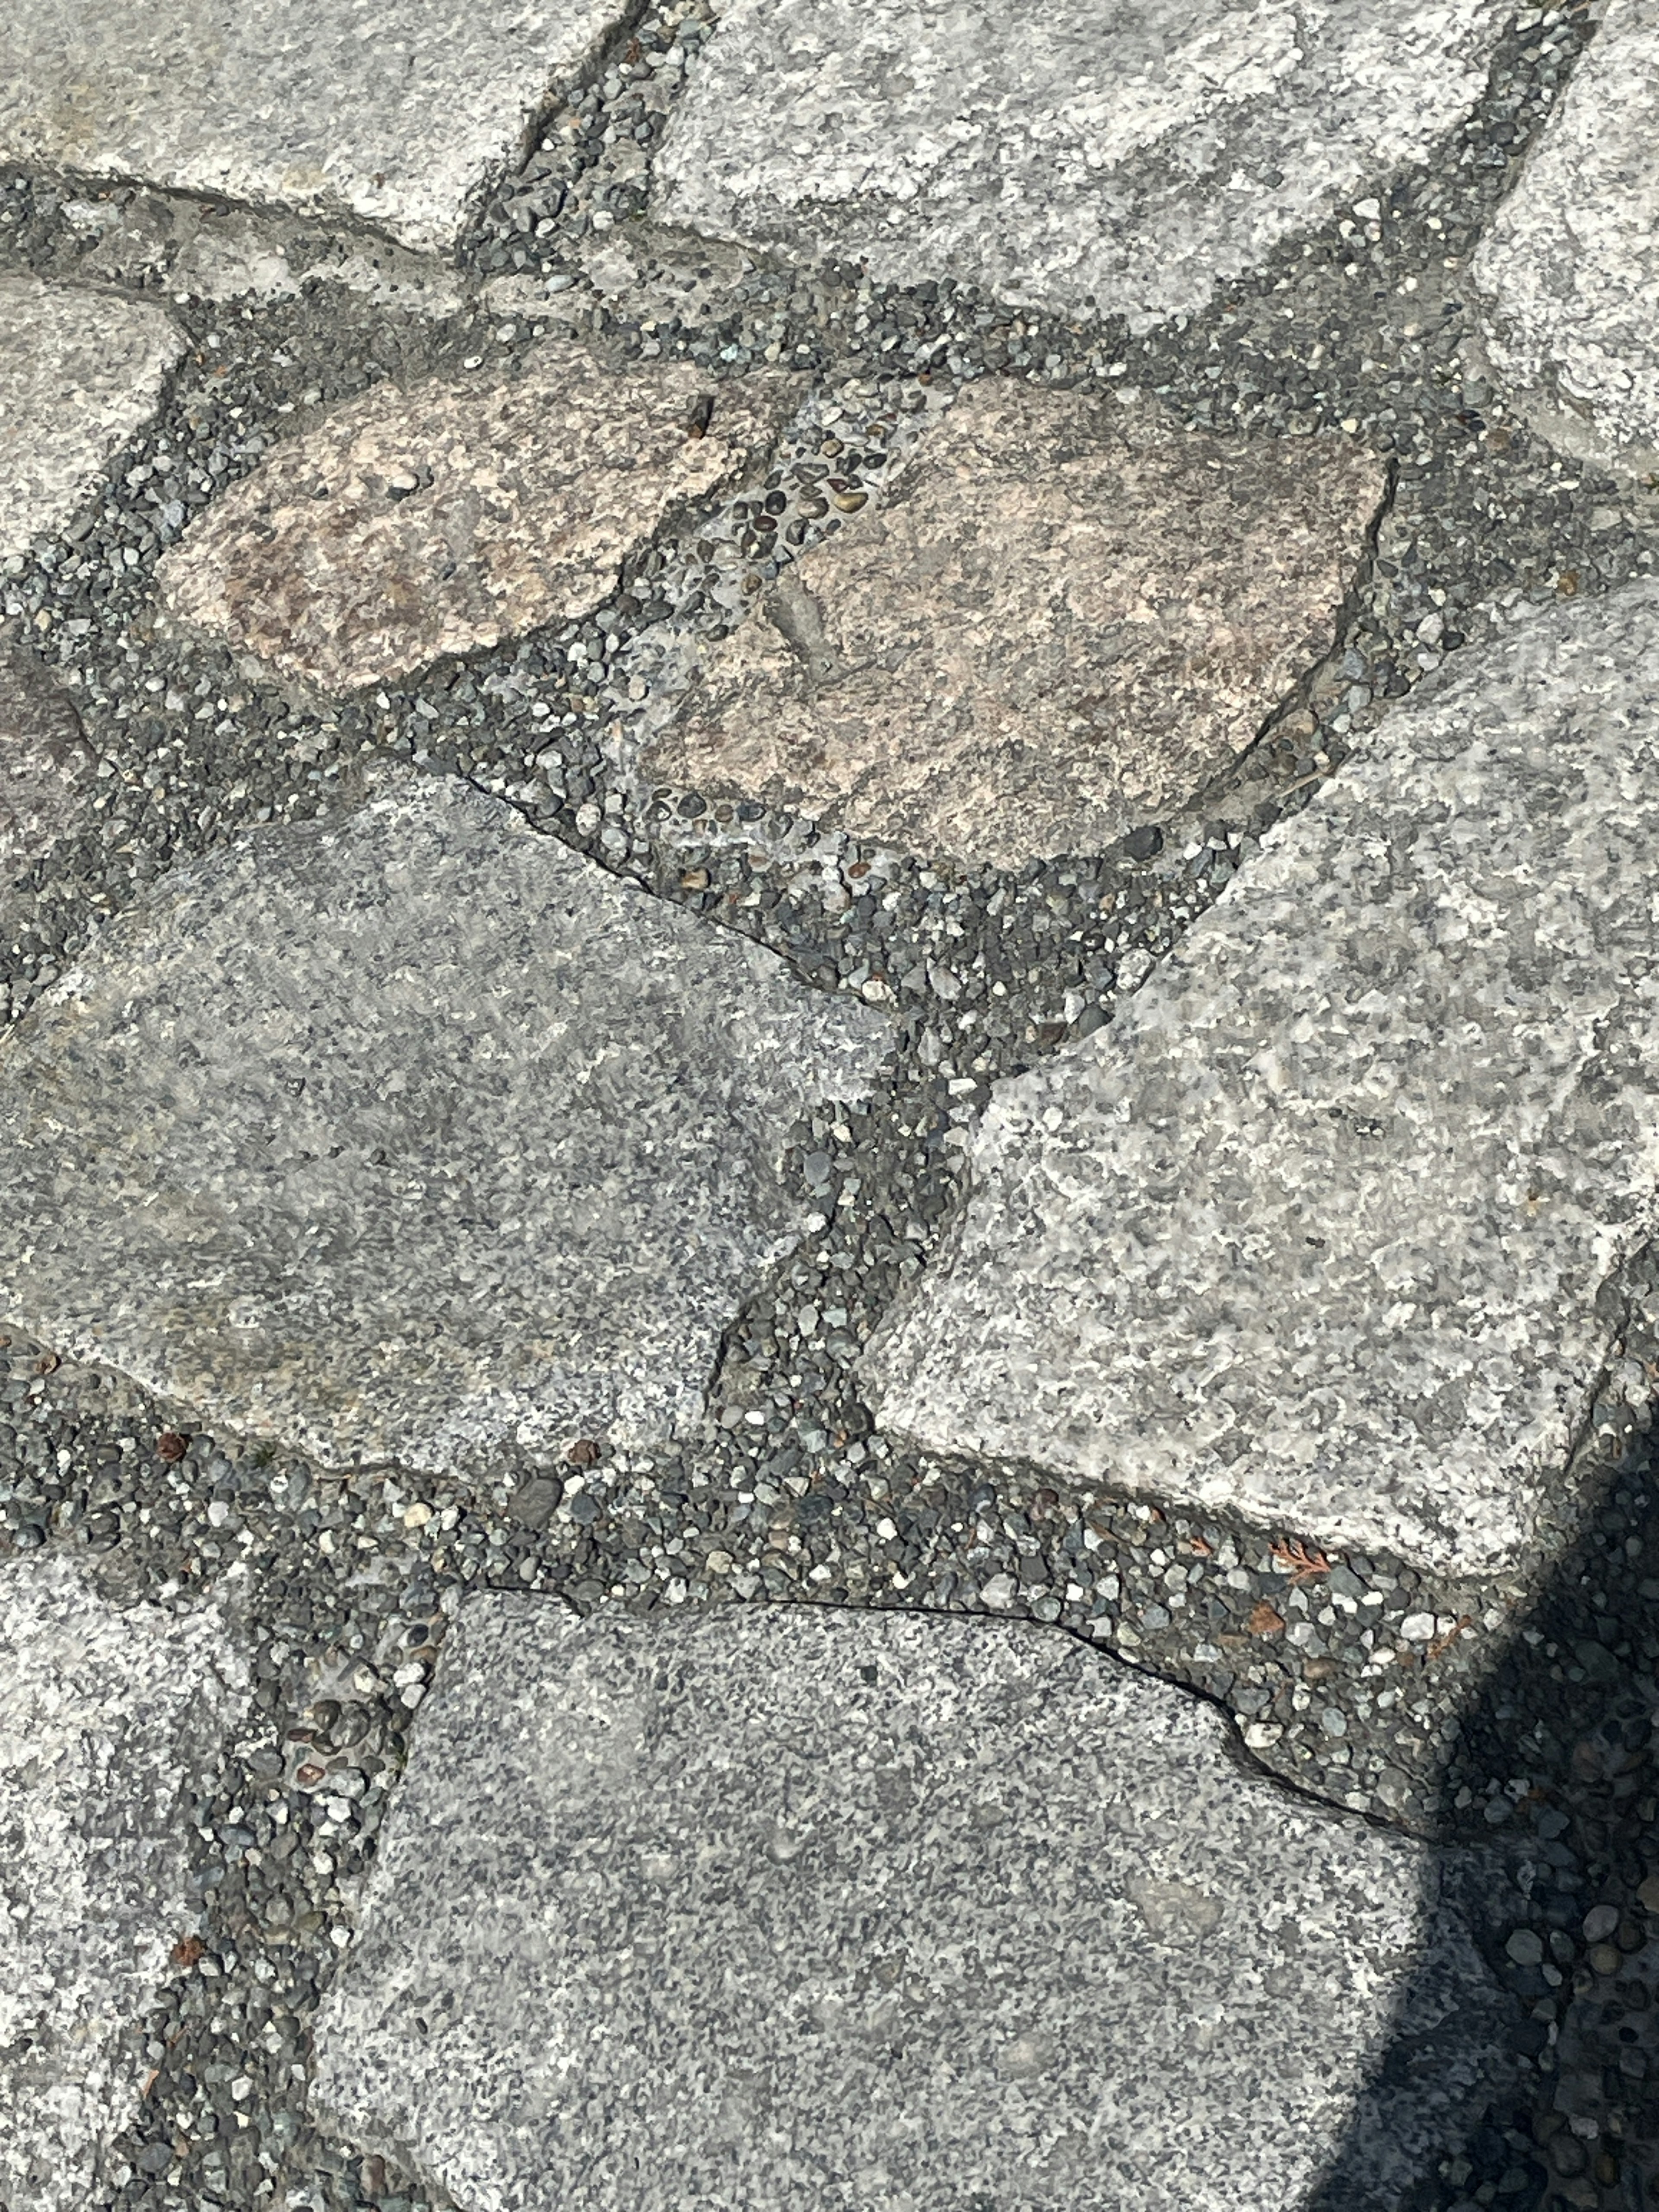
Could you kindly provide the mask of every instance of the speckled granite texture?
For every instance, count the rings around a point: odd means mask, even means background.
[[[161,307],[60,286],[48,287],[29,276],[0,275],[0,562],[22,553],[35,537],[61,529],[80,507],[108,459],[154,411],[166,373],[184,350],[183,337]],[[4,79],[3,32],[0,32],[0,84]]]
[[[1436,1870],[1420,1846],[1295,1799],[1237,1763],[1216,1712],[1059,1632],[1019,1625],[790,1607],[579,1621],[544,1601],[487,1595],[470,1601],[451,1641],[364,1899],[356,1943],[318,2021],[317,2100],[350,2139],[398,2149],[477,2212],[713,2212],[716,2207],[959,2212],[966,2204],[1044,2212],[1283,2212],[1302,2201],[1342,2129],[1395,1998],[1419,1963],[1423,1889]],[[1415,2029],[1498,2015],[1497,1990],[1448,1917],[1413,1995]],[[1375,2160],[1379,2202],[1428,2128],[1468,2094],[1474,2038],[1464,2056],[1397,2106]]]
[[[1253,741],[1267,714],[1324,650],[1385,488],[1382,464],[1346,440],[1224,440],[1178,428],[1155,402],[1133,392],[1091,399],[995,378],[969,387],[907,461],[895,495],[791,565],[751,621],[708,651],[686,711],[643,763],[651,779],[811,813],[828,828],[1011,867],[1035,855],[1094,850],[1178,806]]]
[[[1611,0],[1596,36],[1508,199],[1495,215],[1474,260],[1473,278],[1486,301],[1486,340],[1492,365],[1540,428],[1570,451],[1644,474],[1659,469],[1659,0]]]
[[[290,207],[349,211],[425,251],[451,245],[473,195],[517,154],[524,134],[550,89],[587,61],[622,11],[609,0],[517,0],[483,9],[459,0],[386,0],[370,15],[348,0],[249,0],[204,8],[188,0],[148,0],[141,9],[108,8],[100,0],[54,0],[51,7],[12,9],[0,27],[0,157]]]
[[[599,607],[615,588],[622,559],[675,509],[732,485],[765,456],[799,386],[779,374],[720,387],[689,363],[622,368],[600,362],[587,349],[550,342],[512,379],[380,387],[276,451],[252,477],[226,494],[159,564],[163,603],[185,623],[258,655],[282,672],[337,690],[392,679],[444,653],[459,654]]]
[[[882,1056],[890,1029],[873,1009],[803,988],[776,957],[635,890],[461,783],[410,779],[336,826],[268,830],[164,879],[0,1047],[0,1145],[9,1161],[0,1233],[0,1317],[124,1370],[237,1430],[293,1440],[328,1465],[386,1456],[434,1468],[507,1436],[532,1447],[659,1436],[697,1408],[722,1328],[802,1218],[778,1179],[785,1133],[810,1100],[858,1095]]]
[[[1384,1546],[1439,1567],[1490,1568],[1522,1546],[1614,1352],[1619,1307],[1597,1305],[1601,1285],[1654,1226],[1659,1170],[1659,951],[1651,895],[1650,843],[1659,823],[1659,584],[1648,581],[1538,619],[1396,710],[1303,815],[1281,828],[1107,1030],[999,1089],[970,1154],[971,1192],[957,1236],[867,1355],[866,1374],[884,1426],[921,1446],[1033,1462],[1073,1477],[1243,1511],[1335,1542]]]
[[[1502,12],[1480,0],[1451,0],[1402,11],[1370,0],[1342,0],[1314,14],[1272,0],[1239,8],[1215,0],[1107,10],[1072,0],[1028,15],[1013,37],[1006,11],[984,0],[947,9],[927,0],[734,0],[696,63],[656,168],[656,206],[665,217],[710,234],[860,260],[883,283],[965,277],[1007,299],[1060,310],[1123,313],[1135,331],[1205,303],[1216,285],[1259,264],[1276,244],[1400,165],[1421,159],[1478,97]]]
[[[216,1607],[175,1616],[153,1605],[115,1609],[62,1557],[45,1556],[0,1563],[0,2204],[9,2212],[82,2212],[94,2200],[100,2148],[135,2115],[148,2065],[137,2033],[148,2002],[169,1973],[169,1952],[194,1919],[188,1885],[191,1792],[210,1787],[222,1736],[246,1706],[246,1671],[229,1645]]]

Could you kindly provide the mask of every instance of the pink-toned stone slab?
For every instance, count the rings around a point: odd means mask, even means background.
[[[1251,743],[1267,714],[1324,648],[1385,486],[1376,457],[1339,439],[1223,438],[1182,429],[1150,400],[1124,404],[989,380],[970,387],[908,465],[894,495],[786,570],[755,619],[711,650],[683,714],[646,757],[647,773],[714,795],[746,795],[800,810],[853,834],[1005,866],[1039,854],[1093,849],[1182,804]]]
[[[799,380],[773,374],[715,383],[689,363],[614,368],[575,345],[548,342],[514,378],[426,381],[408,391],[382,385],[276,451],[197,521],[159,566],[163,603],[181,622],[301,678],[336,692],[394,678],[447,653],[462,653],[599,606],[614,587],[624,557],[675,511],[737,483],[766,453],[793,404]]]

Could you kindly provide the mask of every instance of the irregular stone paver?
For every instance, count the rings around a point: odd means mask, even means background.
[[[293,207],[347,211],[380,225],[404,244],[430,252],[453,245],[473,195],[511,160],[551,88],[581,68],[623,12],[611,0],[534,0],[506,10],[473,8],[454,0],[388,0],[370,16],[349,0],[263,0],[208,17],[188,0],[154,0],[136,17],[87,0],[56,0],[51,8],[12,9],[0,27],[0,157]]]
[[[675,508],[735,483],[770,447],[799,391],[798,380],[771,374],[715,385],[690,363],[616,369],[577,346],[549,340],[511,381],[425,382],[409,392],[383,385],[292,441],[207,510],[159,565],[163,601],[179,618],[303,678],[337,690],[391,679],[445,653],[462,653],[598,607],[615,586],[622,560]],[[702,404],[713,398],[705,429],[693,435]]]
[[[9,885],[26,865],[44,854],[82,818],[92,793],[95,757],[82,733],[79,718],[69,696],[33,657],[0,631],[0,926],[3,921]]]
[[[1486,298],[1486,340],[1491,362],[1541,429],[1572,450],[1643,471],[1659,469],[1659,317],[1653,304],[1659,284],[1659,0],[1611,0],[1605,18],[1512,191],[1493,217],[1474,260],[1473,280]]]
[[[696,1409],[723,1326],[801,1222],[777,1176],[785,1132],[810,1100],[860,1092],[883,1053],[889,1025],[870,1007],[807,990],[776,957],[633,889],[462,785],[400,785],[337,826],[271,830],[167,879],[24,1019],[0,1054],[0,1145],[9,1161],[0,1243],[0,1315],[247,1431],[289,1438],[329,1465],[391,1455],[430,1468],[505,1437],[533,1447],[597,1435],[649,1438]]]
[[[162,309],[94,293],[48,286],[32,277],[0,276],[0,562],[21,554],[33,537],[57,530],[71,519],[110,457],[153,412],[165,374],[183,351],[184,340]]]
[[[1042,11],[1011,42],[1006,11],[983,0],[948,11],[920,0],[733,0],[707,53],[695,63],[657,167],[657,208],[665,218],[721,237],[778,243],[809,255],[860,258],[879,282],[964,279],[1018,302],[1125,314],[1136,331],[1204,302],[1218,283],[1259,264],[1275,245],[1403,164],[1421,160],[1480,94],[1504,11],[1475,0],[1402,11],[1371,0],[1341,0],[1314,15],[1278,0],[1238,8],[1214,0],[1106,11],[1075,0]]]
[[[1047,2212],[1133,2204],[1141,2212],[1281,2212],[1306,2200],[1419,1959],[1421,1886],[1436,1874],[1422,1847],[1295,1801],[1234,1762],[1222,1719],[1198,1701],[1055,1632],[936,1617],[728,1607],[697,1619],[569,1618],[538,1601],[489,1595],[471,1601],[446,1652],[400,1799],[389,1818],[343,1976],[319,2017],[317,2098],[349,2137],[406,2153],[461,2203],[493,2212],[659,2212],[745,2204],[952,2212],[975,2203]],[[1496,2055],[1477,2033],[1497,1995],[1468,1942],[1448,1923],[1414,1995],[1416,2031],[1455,2022],[1466,2055],[1393,2111],[1394,2139],[1377,2142],[1378,2201]]]
[[[1109,1486],[1229,1506],[1330,1541],[1396,1549],[1431,1565],[1489,1568],[1525,1542],[1612,1355],[1618,1322],[1596,1312],[1598,1287],[1654,1227],[1659,1173],[1659,969],[1648,854],[1659,811],[1659,584],[1647,580],[1525,627],[1393,714],[1300,817],[1280,828],[1109,1029],[998,1090],[970,1155],[971,1196],[952,1248],[871,1349],[865,1373],[886,1427],[923,1446],[1030,1462]]]
[[[459,312],[465,303],[463,291],[445,265],[373,237],[346,244],[292,223],[276,224],[246,210],[125,188],[106,195],[64,202],[62,211],[77,243],[76,274],[124,284],[154,283],[173,295],[220,301],[294,298],[319,283],[331,282],[392,308],[438,319]]]
[[[1333,624],[1386,484],[1377,459],[1342,440],[1224,439],[1180,429],[1156,406],[1039,392],[996,379],[969,388],[910,461],[896,495],[787,568],[755,621],[711,650],[684,714],[646,757],[647,775],[715,796],[757,796],[858,835],[1009,866],[1038,854],[1094,849],[1182,803],[1252,742],[1267,712],[1331,641]]]
[[[186,1886],[191,1794],[210,1783],[222,1739],[246,1706],[246,1676],[213,1608],[176,1618],[153,1606],[113,1608],[62,1558],[40,1554],[0,1565],[0,2203],[29,2212],[82,2212],[90,2202],[100,2148],[134,2117],[149,2063],[136,2033],[150,1998],[169,1973],[169,1951],[194,1925]]]

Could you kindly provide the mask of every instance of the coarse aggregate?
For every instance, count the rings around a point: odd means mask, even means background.
[[[1030,1470],[901,1453],[877,1432],[851,1377],[860,1346],[933,1251],[990,1083],[1099,1025],[1304,795],[1428,671],[1526,615],[1652,572],[1659,554],[1659,486],[1553,450],[1472,355],[1468,255],[1594,27],[1590,9],[1523,10],[1498,43],[1488,90],[1441,147],[1156,331],[1017,310],[949,280],[902,287],[664,233],[646,218],[652,158],[714,9],[699,3],[640,16],[547,103],[525,160],[476,213],[453,266],[399,286],[356,280],[389,250],[370,230],[246,210],[240,250],[277,240],[288,275],[219,300],[158,259],[97,263],[105,227],[70,212],[138,199],[106,179],[14,165],[0,173],[0,268],[94,283],[166,309],[186,348],[156,404],[76,517],[4,562],[0,610],[68,695],[97,762],[93,821],[24,868],[0,943],[0,1019],[21,1014],[161,872],[262,823],[331,819],[390,759],[471,782],[623,878],[772,948],[808,981],[890,1009],[899,1057],[864,1107],[808,1115],[787,1158],[813,1226],[726,1334],[705,1424],[672,1450],[589,1455],[550,1474],[500,1452],[483,1477],[323,1470],[276,1446],[254,1447],[12,1329],[0,1389],[0,1553],[88,1554],[106,1590],[221,1606],[246,1651],[259,1737],[228,1753],[191,1832],[196,1926],[143,2027],[154,2082],[100,2177],[97,2212],[447,2211],[433,2188],[317,2124],[307,2096],[309,2023],[332,1974],[447,1627],[466,1590],[556,1593],[583,1612],[823,1601],[1031,1619],[1082,1634],[1228,1711],[1245,1756],[1293,1790],[1419,1836],[1482,1837],[1507,1854],[1482,1944],[1528,2008],[1516,2083],[1426,2167],[1399,2212],[1468,2212],[1472,2204],[1626,2212],[1650,2176],[1659,1865],[1659,1470],[1628,1407],[1600,1404],[1533,1551],[1495,1577],[1434,1577],[1379,1553],[1322,1556],[1300,1531],[1057,1487]],[[833,516],[800,513],[821,465],[927,424],[963,384],[991,371],[1075,391],[1132,380],[1194,427],[1352,437],[1387,464],[1389,498],[1324,655],[1233,770],[1185,811],[1097,852],[995,869],[935,863],[639,777],[638,757],[691,641],[718,636]],[[714,380],[781,364],[809,378],[813,395],[761,482],[638,554],[597,613],[340,703],[242,671],[222,648],[163,634],[153,572],[196,513],[283,439],[372,386],[517,361],[556,334],[619,360],[690,360]],[[1340,2161],[1318,2212],[1344,2212]]]

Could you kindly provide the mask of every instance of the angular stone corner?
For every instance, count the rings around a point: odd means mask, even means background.
[[[1493,216],[1472,264],[1472,281],[1485,300],[1484,349],[1494,373],[1540,432],[1569,452],[1639,474],[1659,471],[1659,0],[1611,0],[1602,22],[1511,192]]]
[[[716,796],[749,796],[816,816],[828,826],[914,849],[1012,866],[1032,856],[1100,849],[1134,825],[1174,811],[1252,743],[1266,714],[1330,644],[1336,617],[1385,490],[1382,465],[1344,439],[1220,438],[1178,428],[1156,404],[1037,392],[1012,379],[970,386],[907,463],[892,495],[786,569],[755,618],[709,650],[681,715],[645,758],[647,775]]]
[[[998,1090],[970,1155],[970,1194],[951,1248],[870,1347],[864,1372],[884,1427],[918,1446],[1031,1462],[1093,1483],[1231,1509],[1335,1543],[1395,1550],[1435,1569],[1490,1570],[1527,1543],[1613,1355],[1617,1325],[1597,1312],[1600,1287],[1659,1220],[1659,953],[1651,901],[1651,842],[1659,830],[1659,582],[1645,581],[1536,619],[1397,709],[1299,817],[1281,827],[1107,1030]]]
[[[1445,2051],[1394,2105],[1374,2162],[1379,2209],[1498,2060],[1498,1996],[1453,1913],[1431,1914],[1437,1865],[1422,1846],[1295,1799],[1237,1763],[1217,1712],[1054,1630],[932,1616],[728,1606],[672,1620],[606,1615],[579,1622],[541,1601],[490,1595],[470,1600],[452,1637],[362,1905],[356,1938],[317,2022],[317,2104],[349,2141],[396,2152],[466,2206],[659,2212],[735,2204],[954,2212],[975,2203],[1054,2212],[1112,2204],[1152,2212],[1290,2212],[1308,2203],[1406,1997],[1409,2029]]]
[[[0,158],[307,210],[349,213],[380,227],[404,245],[430,252],[453,246],[472,198],[513,160],[550,92],[586,64],[625,12],[616,0],[532,0],[508,9],[471,7],[455,0],[387,0],[369,15],[350,0],[258,0],[207,16],[188,0],[149,0],[140,11],[110,9],[100,0],[54,0],[51,7],[12,9],[0,28]]]
[[[161,881],[0,1046],[0,1146],[9,1163],[0,1227],[0,1314],[76,1356],[106,1363],[245,1433],[285,1438],[330,1466],[390,1457],[434,1469],[508,1437],[532,1448],[608,1433],[620,1442],[657,1437],[697,1411],[723,1327],[803,1223],[779,1178],[785,1133],[810,1101],[862,1093],[890,1035],[874,1009],[807,989],[775,956],[629,886],[465,786],[410,780],[337,824],[269,830]]]
[[[185,341],[165,312],[158,307],[19,276],[0,276],[0,562],[22,554],[34,537],[57,531],[73,518],[108,460],[155,411],[165,375],[182,353]],[[0,33],[0,85],[4,82],[3,33]]]
[[[425,382],[407,392],[384,384],[286,445],[204,513],[162,560],[157,574],[164,604],[181,622],[301,678],[337,692],[396,678],[446,653],[463,653],[599,606],[615,586],[623,558],[677,508],[735,484],[769,449],[799,393],[799,379],[770,373],[715,383],[690,363],[612,368],[577,345],[547,340],[514,378]]]
[[[1315,17],[1280,0],[1242,9],[1218,0],[1116,11],[1065,0],[1010,32],[1006,10],[982,0],[942,15],[912,0],[733,0],[689,78],[656,167],[656,212],[710,235],[862,262],[879,283],[951,277],[1012,301],[1067,313],[1122,313],[1135,331],[1203,305],[1218,285],[1259,265],[1277,244],[1429,152],[1479,98],[1505,9],[1476,0],[1404,11],[1377,0],[1340,0]]]
[[[0,628],[0,931],[3,931],[9,888],[19,873],[80,824],[89,809],[96,762],[70,696],[32,654]]]
[[[41,1553],[0,1565],[0,2203],[33,2212],[82,2212],[94,2200],[101,2148],[135,2118],[148,2064],[139,2038],[145,2008],[169,1974],[172,1948],[194,1928],[187,1884],[191,1844],[190,1798],[210,1784],[223,1737],[246,1709],[246,1674],[212,1607],[175,1617],[148,1603],[118,1610],[59,1556]]]

